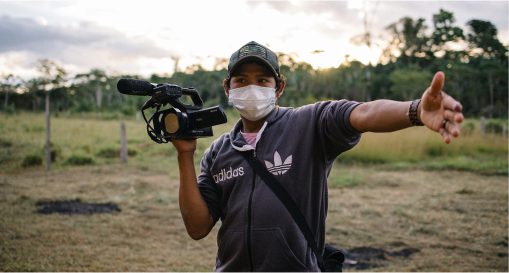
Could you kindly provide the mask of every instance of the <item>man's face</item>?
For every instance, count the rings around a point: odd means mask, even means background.
[[[250,85],[256,85],[264,87],[269,87],[276,88],[276,80],[272,73],[264,66],[253,62],[249,62],[241,65],[233,74],[230,81],[230,89],[233,89],[243,87]]]

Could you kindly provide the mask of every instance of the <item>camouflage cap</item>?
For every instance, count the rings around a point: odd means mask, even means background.
[[[228,66],[228,75],[229,79],[232,75],[232,72],[236,69],[242,64],[248,61],[256,61],[261,63],[267,66],[271,72],[273,72],[276,78],[280,78],[280,71],[277,56],[275,53],[266,47],[254,41],[251,41],[243,46],[238,50],[231,55],[230,60]]]

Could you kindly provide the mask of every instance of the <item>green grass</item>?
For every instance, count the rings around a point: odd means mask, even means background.
[[[328,181],[329,185],[334,188],[347,187],[354,187],[359,185],[364,182],[364,179],[361,177],[353,175],[344,175],[340,176],[332,176]]]
[[[437,162],[431,161],[422,164],[423,167],[428,170],[446,170],[471,171],[482,174],[489,175],[508,175],[507,160],[495,160],[491,158],[486,157],[484,161],[481,157],[455,156],[457,157],[444,158]]]
[[[465,134],[448,145],[444,144],[438,134],[421,127],[414,127],[396,132],[383,134],[365,133],[356,147],[340,156],[338,160],[343,164],[373,164],[396,170],[415,169],[439,170],[448,169],[479,172],[486,174],[507,175],[507,159],[508,151],[506,135],[491,133],[481,136],[478,127],[478,120],[466,120],[464,127]],[[120,122],[124,121],[126,126],[129,154],[128,165],[147,170],[166,171],[176,160],[176,154],[172,144],[157,144],[148,138],[144,121],[133,116],[127,117],[120,114],[104,113],[90,114],[82,116],[59,113],[51,118],[51,133],[56,159],[51,168],[67,168],[70,158],[85,157],[96,165],[119,163],[120,136]],[[23,161],[28,157],[40,156],[44,160],[45,122],[43,113],[22,113],[15,115],[0,114],[0,171],[9,172],[17,172],[24,170]],[[239,117],[230,108],[227,112],[229,123],[214,127],[214,137],[199,139],[195,159],[197,165],[203,152],[216,137],[230,130]],[[354,181],[347,182],[348,178],[343,178],[338,184],[354,184],[359,183]],[[44,168],[44,161],[42,165],[30,165],[30,168]]]
[[[120,162],[119,156],[112,156],[120,150],[120,122],[125,121],[128,143],[129,165],[146,169],[166,171],[171,162],[175,162],[175,150],[171,144],[158,144],[152,141],[147,135],[145,122],[134,117],[125,117],[117,119],[111,119],[109,115],[105,117],[98,115],[77,116],[60,114],[57,116],[53,115],[51,121],[52,144],[57,153],[56,162],[52,163],[52,168],[59,169],[67,167],[70,159],[72,164],[77,157],[88,157],[97,165],[116,163]],[[23,170],[23,159],[27,156],[38,155],[44,159],[45,121],[43,114],[23,113],[16,115],[0,114],[0,171],[9,172],[18,172]],[[236,120],[229,111],[229,123],[214,127],[214,136],[218,136],[229,130]],[[200,139],[198,145],[196,160],[198,162],[202,153],[210,144],[214,137]],[[44,162],[40,167],[44,167]]]
[[[507,135],[490,133],[482,136],[478,130],[474,129],[458,138],[453,140],[450,144],[443,143],[440,136],[430,130],[420,127],[413,127],[400,131],[381,134],[367,133],[363,135],[359,144],[339,157],[339,161],[346,164],[381,164],[388,168],[401,170],[406,169],[421,168],[431,170],[439,170],[448,169],[479,172],[487,174],[508,175],[508,148]],[[477,124],[478,120],[468,120],[465,124]]]

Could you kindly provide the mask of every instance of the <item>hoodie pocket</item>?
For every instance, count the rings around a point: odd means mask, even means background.
[[[249,258],[247,254],[245,240],[245,230],[227,230],[223,236],[219,243],[217,256],[216,261],[216,271],[250,271],[249,266]]]
[[[305,261],[301,260],[290,247],[280,228],[266,228],[264,229],[252,229],[253,262],[255,271],[308,271],[308,269],[305,265]],[[302,259],[305,259],[307,250],[307,245],[304,241],[302,253],[303,251]]]

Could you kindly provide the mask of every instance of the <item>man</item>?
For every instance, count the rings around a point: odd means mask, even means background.
[[[436,74],[420,100],[404,102],[381,100],[362,103],[344,100],[319,102],[294,109],[276,106],[276,100],[282,95],[286,82],[281,78],[277,57],[271,50],[255,42],[250,42],[231,55],[228,67],[228,75],[222,84],[230,102],[240,114],[240,119],[230,133],[220,136],[203,155],[200,174],[197,179],[194,167],[194,155],[197,140],[176,140],[172,142],[177,149],[180,174],[179,202],[183,219],[188,233],[194,239],[201,239],[207,235],[220,218],[222,223],[218,235],[218,250],[215,270],[220,271],[319,271],[318,261],[300,229],[279,199],[267,186],[250,166],[241,153],[248,153],[264,164],[297,204],[314,236],[320,251],[324,250],[325,221],[327,210],[327,177],[335,158],[358,143],[362,132],[390,132],[421,124],[441,135],[444,142],[448,143],[460,134],[459,125],[463,120],[460,103],[443,92],[444,74],[440,72]]]

